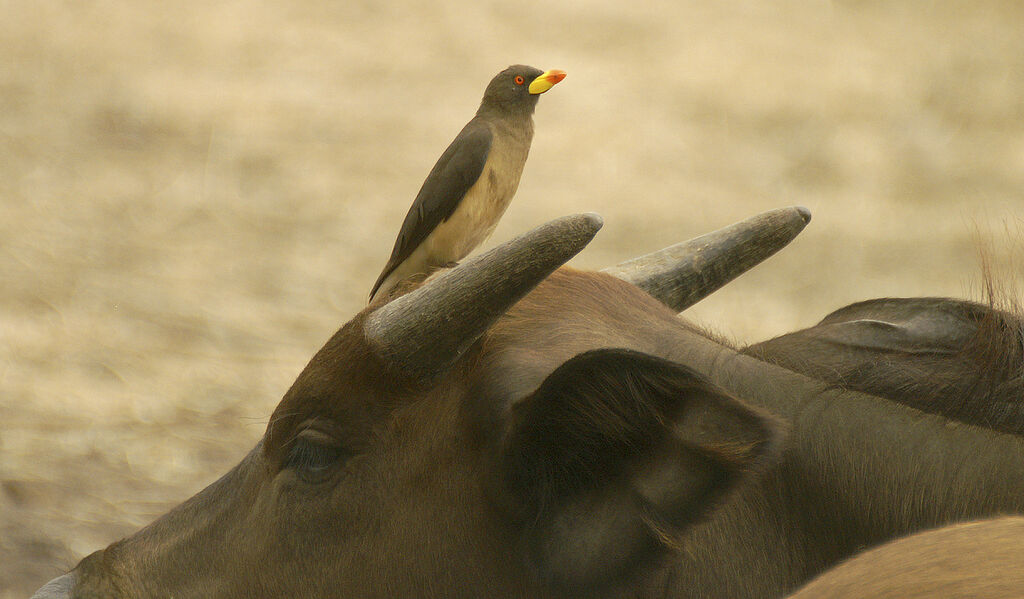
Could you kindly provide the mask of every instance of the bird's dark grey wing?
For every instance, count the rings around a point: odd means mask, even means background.
[[[403,222],[390,258],[371,291],[371,298],[385,279],[414,251],[439,224],[450,217],[468,190],[479,179],[487,159],[492,141],[492,131],[483,119],[474,118],[462,130],[439,158],[424,182]]]

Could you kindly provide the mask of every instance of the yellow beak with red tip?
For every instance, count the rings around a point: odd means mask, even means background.
[[[558,69],[553,69],[545,72],[540,75],[530,83],[528,90],[530,94],[541,94],[547,91],[556,84],[566,77],[566,72]]]

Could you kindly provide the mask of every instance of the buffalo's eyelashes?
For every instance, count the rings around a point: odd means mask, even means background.
[[[292,443],[284,462],[284,468],[294,471],[302,480],[308,483],[315,483],[324,481],[334,472],[348,454],[333,437],[312,429],[308,429],[301,432]]]

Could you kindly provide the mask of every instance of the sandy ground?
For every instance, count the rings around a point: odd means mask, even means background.
[[[574,264],[593,269],[712,230],[770,208],[801,203],[815,214],[806,232],[783,252],[689,312],[737,340],[755,340],[812,323],[829,311],[853,300],[886,295],[978,296],[978,230],[1004,272],[1018,264],[1024,202],[1024,2],[739,1],[735,2],[463,2],[155,2],[0,1],[0,508],[0,598],[22,597],[87,554],[127,534],[205,486],[239,460],[261,435],[268,414],[306,361],[334,330],[361,308],[410,202],[434,160],[475,109],[487,80],[511,62],[566,69],[570,76],[540,100],[533,150],[516,199],[489,245],[562,214],[593,210],[605,216],[606,227]]]

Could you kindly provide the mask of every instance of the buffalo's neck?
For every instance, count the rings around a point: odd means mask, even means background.
[[[699,370],[737,396],[785,419],[792,425],[780,459],[762,478],[739,491],[735,498],[689,534],[674,575],[671,596],[732,597],[778,597],[840,559],[863,548],[909,532],[949,522],[1024,510],[1024,439],[942,419],[870,395],[826,388],[817,381],[734,352],[704,338],[688,338],[674,349],[675,358]]]

